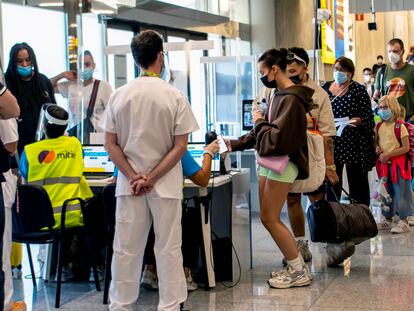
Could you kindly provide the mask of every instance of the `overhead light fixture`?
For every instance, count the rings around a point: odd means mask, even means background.
[[[63,2],[43,2],[38,4],[39,7],[62,7],[64,6]]]
[[[98,9],[91,9],[91,12],[95,14],[114,14],[115,12],[114,10],[110,10]]]

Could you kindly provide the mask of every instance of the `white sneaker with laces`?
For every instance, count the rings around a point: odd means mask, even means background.
[[[150,290],[158,290],[158,279],[156,274],[151,272],[152,271],[144,270],[143,274],[142,275],[141,284],[145,289]]]
[[[191,273],[190,273],[188,277],[186,277],[187,292],[188,291],[192,291],[197,290],[198,286],[196,282],[194,282],[192,278]]]
[[[304,266],[301,271],[297,271],[288,265],[287,270],[281,270],[287,272],[281,272],[274,278],[268,280],[269,285],[274,288],[283,289],[293,287],[297,287],[310,285],[312,283],[312,279],[309,274],[308,269]]]
[[[414,216],[408,216],[407,219],[409,226],[414,226]]]
[[[13,268],[12,271],[12,278],[15,279],[22,279],[22,270],[17,268]]]
[[[391,232],[395,234],[399,234],[403,233],[410,232],[409,225],[407,222],[408,221],[400,220],[396,226],[391,229]]]
[[[390,230],[392,226],[392,221],[390,221],[386,219],[382,220],[381,222],[377,223],[377,227],[378,231],[385,230]]]

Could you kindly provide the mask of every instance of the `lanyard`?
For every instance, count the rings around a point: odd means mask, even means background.
[[[331,104],[339,97],[348,89],[349,89],[349,87],[356,81],[352,81],[348,86],[340,91],[341,92],[337,94],[339,95],[337,95],[331,100]]]
[[[141,71],[140,76],[141,77],[149,76],[150,77],[155,77],[160,78],[160,75],[157,74],[151,71]]]

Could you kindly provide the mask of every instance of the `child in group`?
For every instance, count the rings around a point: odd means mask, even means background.
[[[378,106],[378,113],[382,120],[375,126],[375,138],[376,152],[378,156],[376,166],[378,178],[387,178],[386,188],[392,199],[392,203],[389,210],[381,210],[385,219],[378,223],[378,230],[391,230],[391,232],[396,234],[410,232],[409,226],[414,224],[414,206],[413,195],[411,187],[411,163],[408,154],[410,148],[409,143],[409,134],[404,122],[403,110],[395,96],[385,96],[380,99]],[[397,214],[401,220],[393,227],[393,217]]]

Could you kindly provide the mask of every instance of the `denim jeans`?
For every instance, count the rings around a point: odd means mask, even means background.
[[[412,191],[411,186],[411,181],[403,179],[400,176],[399,168],[397,166],[397,172],[398,178],[396,183],[392,183],[390,179],[388,180],[386,189],[392,198],[392,202],[390,210],[386,212],[383,209],[382,213],[385,218],[390,218],[397,214],[399,215],[400,219],[405,220],[409,216],[414,216],[414,203]],[[389,176],[391,176],[391,170],[389,169]]]

